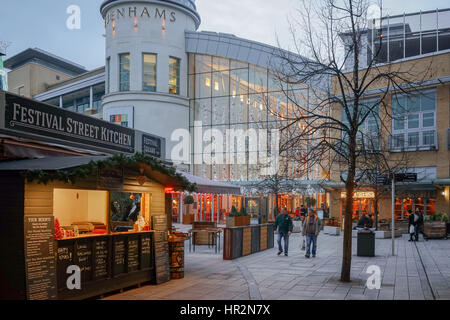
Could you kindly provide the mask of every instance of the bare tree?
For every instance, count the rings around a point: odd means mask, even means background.
[[[291,147],[300,146],[300,158],[305,159],[309,166],[319,166],[332,180],[336,175],[344,183],[347,196],[345,201],[343,255],[341,274],[341,281],[350,282],[352,242],[352,208],[354,192],[358,187],[364,175],[358,173],[369,170],[366,164],[384,160],[384,170],[396,167],[390,161],[388,137],[392,116],[389,100],[390,92],[395,91],[407,92],[419,87],[429,68],[416,68],[414,64],[379,64],[379,56],[383,46],[383,25],[375,27],[368,25],[368,16],[369,0],[304,0],[298,14],[298,18],[291,23],[291,30],[297,55],[280,49],[276,61],[278,67],[276,76],[286,97],[295,110],[286,116],[284,130],[295,127],[295,133],[288,141]],[[374,35],[373,28],[376,35],[376,46],[367,46],[367,37],[369,29]],[[367,54],[362,54],[367,49]]]

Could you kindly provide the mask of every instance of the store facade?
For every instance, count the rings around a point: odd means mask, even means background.
[[[1,268],[2,286],[1,297],[9,299],[81,299],[101,295],[108,292],[147,282],[158,284],[170,280],[168,243],[167,234],[168,230],[164,188],[170,187],[176,190],[194,190],[195,186],[182,176],[151,158],[140,155],[134,156],[54,157],[40,159],[12,161],[0,163],[0,184],[5,205],[2,217],[2,251]],[[79,270],[81,287],[76,290],[70,285],[74,270]]]

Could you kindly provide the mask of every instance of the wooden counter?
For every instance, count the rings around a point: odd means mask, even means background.
[[[58,299],[83,299],[101,295],[108,292],[147,282],[154,282],[155,278],[154,255],[155,240],[153,231],[130,232],[106,235],[89,235],[57,241],[57,275]],[[81,271],[81,290],[69,290],[66,283],[68,278],[67,269],[70,265],[79,266]]]

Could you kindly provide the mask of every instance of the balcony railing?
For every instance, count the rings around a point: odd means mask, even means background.
[[[427,151],[438,150],[438,135],[436,130],[428,130],[430,131],[413,132],[397,134],[393,134],[389,135],[388,147],[390,152],[408,152]]]

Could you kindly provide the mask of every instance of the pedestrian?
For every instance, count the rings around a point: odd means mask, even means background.
[[[413,238],[415,235],[415,229],[416,231],[415,224],[416,224],[415,219],[415,215],[411,213],[413,212],[410,210],[408,210],[409,217],[408,220],[408,231],[409,229],[410,239],[407,241],[411,242],[415,240]]]
[[[320,224],[321,222],[317,214],[314,210],[310,209],[309,213],[304,222],[303,227],[303,236],[306,236],[306,253],[305,257],[310,259],[311,253],[311,245],[313,246],[312,251],[312,257],[315,258],[317,251],[317,238],[319,234],[320,230]]]
[[[293,230],[293,225],[292,220],[288,213],[287,209],[284,207],[282,210],[281,214],[277,216],[274,227],[276,231],[278,227],[278,235],[277,240],[279,248],[278,256],[282,254],[283,250],[281,242],[282,238],[284,239],[284,252],[285,256],[288,256],[289,242],[289,237],[291,234]]]
[[[415,227],[415,241],[418,242],[419,240],[419,232],[421,229],[423,222],[423,216],[419,208],[417,207],[416,206],[416,211],[414,217],[414,221],[416,222]]]

